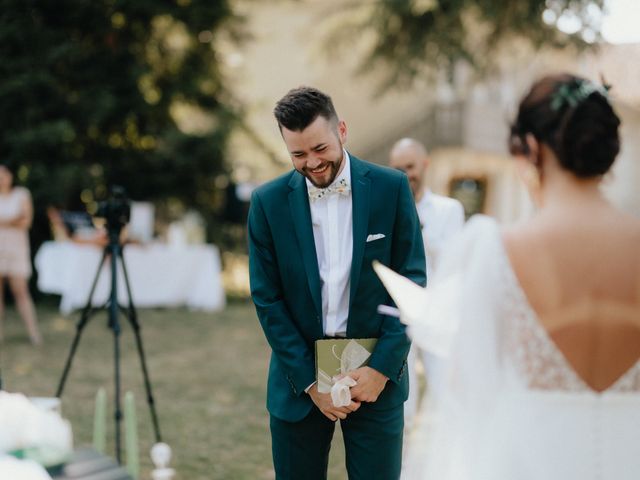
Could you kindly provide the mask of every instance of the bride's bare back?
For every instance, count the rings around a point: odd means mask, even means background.
[[[509,229],[504,234],[505,244],[515,273],[538,319],[579,376],[595,391],[604,391],[640,359],[640,221],[616,210],[604,202],[595,200],[591,209],[579,201],[578,208],[548,207],[526,225]]]
[[[584,79],[566,74],[547,76],[536,82],[521,102],[510,136],[510,149],[516,160],[538,209],[534,218],[521,226],[511,228],[504,233],[504,241],[515,273],[539,322],[582,380],[595,391],[605,391],[640,359],[640,219],[622,213],[607,202],[600,191],[601,180],[613,164],[620,148],[619,129],[620,121],[610,103],[606,89]]]

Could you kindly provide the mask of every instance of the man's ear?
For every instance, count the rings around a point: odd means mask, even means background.
[[[337,127],[337,130],[340,141],[343,145],[346,144],[347,138],[347,128],[346,124],[344,120],[339,120]]]
[[[427,155],[426,154],[423,158],[422,163],[423,161],[423,171],[426,171],[428,168],[430,164],[430,157]]]

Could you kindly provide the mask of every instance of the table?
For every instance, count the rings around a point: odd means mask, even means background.
[[[89,448],[82,448],[74,451],[70,461],[63,467],[63,472],[59,475],[53,476],[53,480],[133,480],[124,467],[119,466],[116,461]]]
[[[172,246],[164,244],[151,244],[145,245],[132,244],[124,246],[124,258],[130,283],[134,305],[138,307],[170,307],[185,306],[195,310],[216,311],[225,307],[225,297],[221,280],[221,265],[219,251],[214,245],[190,245]],[[61,295],[60,309],[62,313],[67,314],[86,305],[92,284],[104,251],[100,246],[66,242],[45,242],[35,255],[35,266],[38,273],[38,287],[41,292]],[[108,299],[111,287],[111,266],[107,263],[102,267],[92,302],[93,306],[103,306]],[[118,264],[118,299],[121,304],[126,305],[127,297],[121,266]]]

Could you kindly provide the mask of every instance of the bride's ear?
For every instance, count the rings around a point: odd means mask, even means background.
[[[525,135],[526,149],[527,153],[526,158],[531,164],[537,168],[541,167],[541,152],[540,145],[538,141],[533,134],[529,133]]]
[[[526,153],[518,157],[516,167],[518,175],[521,179],[530,195],[534,205],[539,209],[542,205],[542,194],[541,190],[542,172],[542,153],[539,143],[532,134],[527,134],[525,138]]]

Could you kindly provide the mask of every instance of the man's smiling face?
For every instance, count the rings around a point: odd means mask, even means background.
[[[320,115],[302,131],[292,131],[283,126],[281,128],[282,135],[292,160],[295,169],[308,179],[315,187],[324,188],[330,185],[341,171],[344,164],[344,155],[343,146],[346,141],[347,130],[344,121],[332,122]]]

